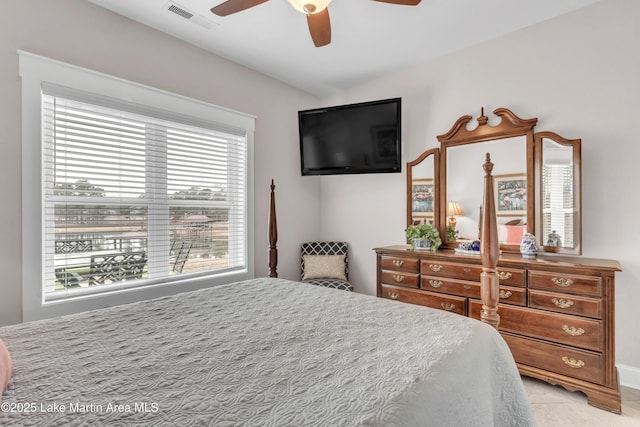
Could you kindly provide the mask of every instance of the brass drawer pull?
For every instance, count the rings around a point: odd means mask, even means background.
[[[399,298],[399,294],[395,292],[388,292],[388,295],[390,299],[397,300]]]
[[[446,302],[442,302],[441,305],[442,308],[447,311],[451,311],[455,309],[455,305],[451,303]]]
[[[465,285],[462,287],[466,290],[470,290],[472,287],[469,285]]]
[[[559,278],[553,277],[551,280],[554,284],[560,287],[568,287],[572,285],[573,284],[573,280],[571,279]]]
[[[404,262],[403,260],[395,259],[392,262],[394,266],[399,267],[403,266]]]
[[[562,359],[564,363],[572,368],[576,369],[584,367],[585,363],[581,360],[578,360],[564,356],[563,355]]]
[[[551,300],[553,304],[560,308],[569,308],[574,305],[574,301],[570,300],[566,300],[561,298],[560,299],[556,298],[552,298]]]
[[[405,278],[403,275],[394,275],[392,276],[395,281],[399,283],[403,282]]]
[[[508,272],[498,272],[499,279],[502,280],[506,280],[511,278],[512,277],[512,273]]]
[[[433,264],[429,264],[429,268],[433,271],[435,272],[439,272],[444,267],[441,265]]]
[[[442,281],[434,280],[429,280],[429,284],[433,287],[436,288],[440,288],[443,284],[443,282]]]
[[[585,333],[584,329],[571,326],[563,325],[562,328],[566,333],[572,336],[580,336],[584,334]]]
[[[471,269],[469,268],[464,268],[463,272],[464,271],[466,273],[472,272],[471,271]]]
[[[500,290],[499,295],[499,297],[503,299],[507,299],[511,297],[512,296],[512,292],[503,290]]]

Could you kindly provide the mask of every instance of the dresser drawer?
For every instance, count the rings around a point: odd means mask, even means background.
[[[591,350],[600,351],[604,350],[604,330],[602,321],[573,316],[558,314],[527,308],[523,308],[511,305],[499,304],[498,313],[500,317],[499,330],[506,331]],[[480,311],[483,303],[474,300],[470,302],[470,316],[480,320]]]
[[[601,277],[573,275],[562,273],[543,272],[533,271],[529,271],[528,284],[529,288],[558,291],[572,293],[598,296],[602,296],[602,282]]]
[[[562,313],[575,314],[601,319],[603,303],[601,299],[585,297],[573,295],[534,290],[529,290],[529,307],[543,309]]]
[[[397,257],[385,256],[381,256],[381,268],[384,270],[402,271],[406,272],[419,273],[419,260],[414,258]]]
[[[433,261],[429,260],[421,260],[421,273],[424,275],[432,275],[455,278],[465,280],[480,281],[480,276],[482,271],[482,267],[478,265]],[[520,286],[525,286],[525,270],[498,267],[497,271],[499,278],[499,283],[503,285]]]
[[[390,271],[382,271],[381,274],[382,283],[389,284],[405,286],[417,288],[419,287],[419,277],[420,277],[417,273],[413,273]]]
[[[468,281],[452,279],[435,276],[428,276],[422,275],[420,281],[420,286],[422,289],[432,291],[474,298],[480,298],[480,286],[479,282]]]
[[[481,298],[480,293],[480,282],[465,281],[445,278],[434,276],[421,276],[420,283],[420,288],[425,290],[444,293],[478,299]],[[526,306],[526,292],[524,288],[500,286],[500,302],[517,305]]]
[[[506,285],[524,287],[526,274],[525,270],[514,269],[508,268],[503,268],[499,266],[496,268],[499,278],[499,283],[502,285]]]
[[[475,265],[426,260],[421,260],[421,273],[424,275],[432,275],[467,280],[479,281],[482,270],[482,266]]]
[[[603,354],[580,350],[569,347],[516,336],[503,332],[503,337],[507,343],[517,363],[522,364],[595,383],[602,384],[605,379],[605,358]]]
[[[503,303],[512,304],[523,306],[526,306],[526,289],[518,287],[500,286],[499,289],[499,302]]]
[[[465,298],[441,294],[434,293],[406,288],[386,285],[382,285],[382,297],[389,299],[445,310],[462,315],[466,315],[467,309],[467,299]]]

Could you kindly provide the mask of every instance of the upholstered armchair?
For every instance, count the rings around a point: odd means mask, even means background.
[[[329,242],[307,242],[302,245],[301,252],[301,278],[303,282],[326,287],[350,291],[354,290],[348,279],[348,245],[344,242]]]

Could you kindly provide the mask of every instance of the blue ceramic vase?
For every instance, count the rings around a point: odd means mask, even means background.
[[[522,240],[520,246],[520,251],[523,258],[536,258],[538,250],[534,235],[526,231],[523,235]]]

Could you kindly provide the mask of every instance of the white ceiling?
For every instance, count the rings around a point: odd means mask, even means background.
[[[369,0],[334,0],[329,7],[332,29],[332,43],[316,49],[310,38],[305,16],[293,8],[287,0],[272,0],[244,11],[225,17],[214,16],[209,10],[223,0],[88,0],[93,3],[169,34],[226,58],[318,96],[325,96],[377,77],[508,33],[594,3],[600,0],[423,0],[419,6],[392,5]],[[190,20],[167,10],[172,3],[194,15]]]

